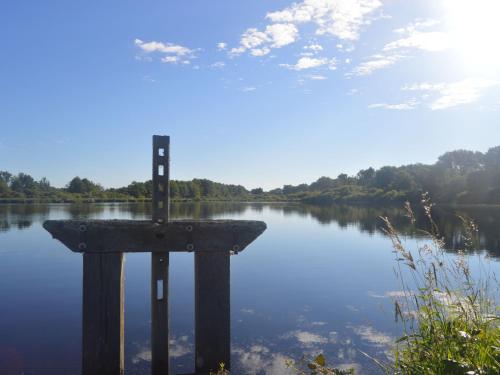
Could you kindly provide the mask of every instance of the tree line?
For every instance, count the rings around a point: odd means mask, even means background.
[[[134,181],[126,186],[118,188],[105,188],[101,185],[87,178],[75,177],[68,182],[64,188],[53,187],[45,177],[38,181],[28,174],[22,173],[14,175],[6,171],[0,171],[0,199],[13,201],[26,199],[31,200],[61,201],[90,200],[102,201],[145,200],[152,199],[152,181],[140,182]],[[170,185],[170,196],[174,199],[180,199],[201,200],[205,199],[222,200],[250,199],[264,195],[262,189],[247,190],[244,186],[219,183],[204,179],[194,179],[190,181],[183,181],[171,180]]]
[[[419,200],[423,192],[428,192],[433,202],[442,203],[475,204],[500,204],[500,145],[484,153],[465,150],[458,150],[445,153],[433,164],[414,164],[397,167],[385,166],[378,169],[370,168],[360,170],[356,175],[339,174],[336,178],[322,177],[310,184],[285,185],[281,188],[265,191],[261,188],[249,190],[240,185],[218,183],[205,179],[194,179],[190,181],[171,181],[170,194],[173,199],[203,200],[299,200],[308,203],[381,203]],[[7,200],[25,199],[54,201],[95,200],[147,200],[151,198],[152,181],[140,182],[135,181],[124,187],[106,189],[101,185],[87,178],[74,177],[64,188],[53,187],[45,177],[37,181],[30,175],[23,173],[15,175],[5,171],[0,171],[0,199]]]

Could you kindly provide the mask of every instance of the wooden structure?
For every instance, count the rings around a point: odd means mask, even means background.
[[[230,365],[230,252],[240,252],[266,229],[265,223],[257,221],[210,220],[200,221],[185,220],[169,221],[169,136],[153,136],[153,221],[111,220],[48,220],[43,227],[72,251],[83,253],[83,316],[82,375],[116,375],[124,373],[124,284],[123,261],[125,252],[151,252],[151,346],[152,360],[151,367],[153,375],[169,375],[169,278],[169,252],[176,251],[194,252],[195,262],[195,364],[196,374],[207,374],[211,370],[217,369],[222,361],[228,369]]]

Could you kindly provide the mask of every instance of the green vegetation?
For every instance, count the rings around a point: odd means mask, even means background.
[[[428,192],[435,203],[464,204],[500,204],[500,145],[484,153],[461,150],[444,153],[434,165],[415,164],[398,167],[385,166],[377,170],[370,168],[358,172],[356,176],[350,177],[342,173],[335,179],[324,177],[309,185],[285,186],[281,191],[291,197],[297,197],[308,203],[328,204],[335,203],[349,203],[353,204],[374,203],[402,203],[406,201],[418,202],[423,192]]]
[[[140,182],[134,181],[127,186],[119,188],[112,188],[106,189],[99,184],[85,178],[75,177],[63,188],[52,187],[46,177],[37,182],[33,177],[23,173],[16,175],[0,170],[0,202],[78,202],[82,201],[95,202],[111,201],[115,202],[134,201],[145,201],[151,199],[152,181]],[[263,201],[284,199],[284,196],[274,196],[270,194],[265,194],[261,188],[250,191],[240,185],[221,184],[204,179],[194,179],[190,181],[170,181],[170,194],[173,200],[226,200]]]
[[[429,240],[420,245],[413,253],[405,248],[404,243],[388,218],[383,218],[386,226],[386,232],[392,241],[398,264],[396,271],[402,292],[402,297],[395,300],[395,316],[403,325],[404,335],[396,341],[394,352],[394,363],[384,367],[388,373],[415,374],[500,374],[500,320],[494,294],[499,288],[498,282],[490,275],[472,274],[464,251],[476,247],[478,239],[478,228],[472,220],[462,216],[464,231],[464,249],[459,254],[458,260],[450,260],[446,255],[440,232],[432,216],[432,205],[425,194],[423,204],[431,229],[422,231]],[[406,203],[407,216],[412,225],[416,222],[411,206]]]
[[[228,200],[251,201],[301,201],[305,203],[318,204],[344,203],[349,204],[369,204],[402,203],[406,201],[417,202],[423,192],[428,192],[435,203],[466,204],[500,204],[500,145],[484,153],[462,150],[444,153],[434,165],[415,164],[398,167],[385,166],[377,170],[370,168],[359,171],[354,177],[342,173],[336,178],[322,177],[310,184],[288,185],[265,192],[261,187],[249,190],[240,185],[223,184],[204,179],[194,179],[190,181],[171,181],[171,197],[175,200]],[[0,172],[0,201],[55,201],[59,202],[82,201],[120,201],[147,200],[151,198],[151,181],[141,182],[135,181],[124,187],[106,189],[97,183],[85,178],[74,177],[64,188],[53,188],[45,177],[36,182],[30,175],[22,173],[15,176],[7,172]]]

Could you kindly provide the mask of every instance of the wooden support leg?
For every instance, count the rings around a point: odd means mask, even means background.
[[[85,253],[83,257],[83,283],[82,356],[82,375],[122,375],[124,371],[124,292],[123,253],[95,254]]]
[[[169,252],[164,253],[152,253],[151,284],[151,348],[152,352],[151,373],[154,375],[169,375],[169,308],[168,281],[169,259]]]
[[[208,374],[210,370],[217,370],[220,363],[224,363],[226,369],[230,369],[230,256],[229,252],[195,252],[195,362],[196,374]]]

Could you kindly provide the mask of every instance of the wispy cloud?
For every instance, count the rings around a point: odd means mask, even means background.
[[[379,108],[393,110],[413,110],[418,103],[415,99],[411,99],[409,100],[405,102],[395,104],[381,103],[370,104],[367,108]]]
[[[327,65],[331,71],[336,69],[336,59],[319,58],[304,56],[299,59],[295,64],[280,64],[280,66],[284,67],[289,69],[298,71],[308,69],[315,68]]]
[[[310,75],[308,78],[312,80],[326,80],[327,78],[326,76],[320,75]]]
[[[446,33],[439,31],[428,31],[429,28],[440,24],[435,20],[416,20],[405,27],[394,30],[397,34],[405,36],[388,43],[382,48],[381,52],[372,56],[352,69],[346,76],[364,76],[369,75],[378,70],[390,67],[401,60],[408,58],[412,50],[420,50],[430,52],[435,52],[444,50],[450,47],[449,37]]]
[[[437,20],[430,19],[426,20],[416,20],[405,27],[394,30],[395,33],[404,35],[406,36],[386,44],[383,49],[383,51],[391,51],[401,49],[409,49],[413,48],[428,51],[441,51],[450,48],[451,44],[450,37],[446,32],[440,31],[422,31],[440,24]]]
[[[134,43],[142,52],[146,54],[157,53],[164,56],[161,57],[161,61],[165,63],[175,63],[189,64],[191,59],[195,57],[194,53],[195,51],[186,47],[177,44],[160,42],[155,41],[145,42],[139,39],[135,39]]]
[[[227,64],[223,61],[219,61],[212,63],[210,66],[210,68],[219,69],[224,68],[226,65]]]
[[[346,75],[349,76],[364,76],[372,74],[374,71],[386,68],[394,64],[406,56],[397,54],[389,55],[377,54],[370,57],[368,60],[361,63],[357,66],[353,68],[351,72]]]
[[[479,100],[483,94],[485,90],[500,85],[500,81],[491,80],[479,78],[468,78],[461,81],[450,83],[423,83],[407,85],[402,89],[406,91],[417,91],[425,93],[421,98],[428,99],[430,94],[435,93],[428,105],[432,110],[440,110],[467,104],[473,103]]]
[[[245,86],[247,87],[242,87],[240,90],[240,91],[245,92],[251,92],[256,90],[256,87],[252,86]]]

